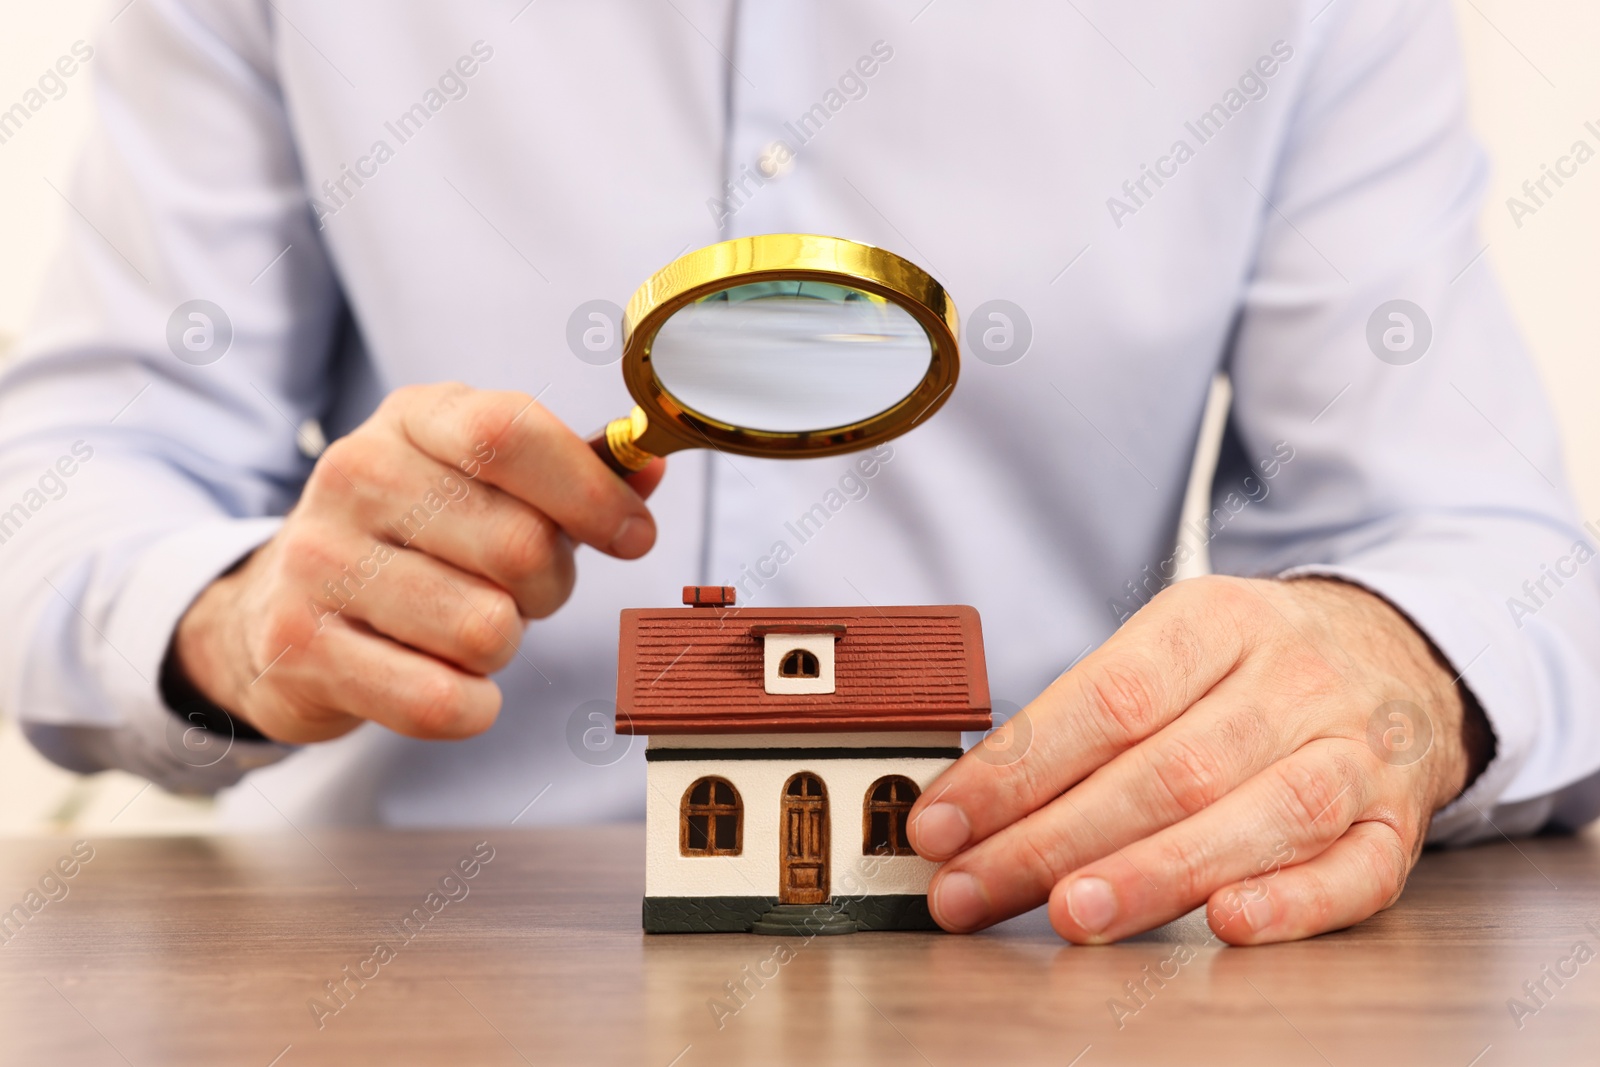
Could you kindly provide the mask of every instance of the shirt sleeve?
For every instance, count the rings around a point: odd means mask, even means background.
[[[1219,572],[1335,576],[1366,587],[1392,603],[1431,639],[1483,706],[1497,742],[1493,761],[1462,797],[1435,817],[1429,840],[1450,843],[1585,823],[1600,811],[1600,566],[1567,488],[1555,421],[1495,280],[1476,222],[1487,182],[1486,163],[1468,128],[1464,77],[1451,12],[1442,0],[1419,3],[1346,4],[1329,7],[1313,24],[1303,85],[1275,167],[1250,194],[1259,202],[1260,244],[1228,362],[1235,396],[1213,493],[1212,562]]]
[[[265,5],[241,0],[147,0],[121,14],[82,59],[94,84],[95,118],[74,178],[64,189],[66,233],[36,314],[15,356],[0,376],[0,697],[43,753],[73,771],[126,768],[177,791],[212,791],[291,751],[287,745],[217,738],[198,746],[158,694],[159,667],[177,620],[202,588],[271,535],[310,470],[296,428],[328,408],[330,355],[345,311],[332,269],[314,227],[273,66],[273,28]]]

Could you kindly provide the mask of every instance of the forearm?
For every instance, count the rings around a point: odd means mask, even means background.
[[[210,792],[233,782],[248,768],[282,757],[287,748],[241,742],[230,747],[220,734],[208,745],[163,701],[159,684],[163,656],[177,620],[198,590],[275,529],[277,520],[231,520],[172,476],[155,473],[146,462],[129,462],[104,442],[63,481],[64,489],[19,524],[16,511],[1,550],[0,613],[6,632],[0,646],[0,692],[33,744],[56,763],[81,773],[116,768],[138,773],[176,791]],[[0,500],[28,500],[29,487],[36,487],[37,447],[0,450],[6,461],[0,477]]]
[[[1581,572],[1560,589],[1547,579],[1536,610],[1523,612],[1524,582],[1542,578],[1540,563],[1570,557],[1578,533],[1532,519],[1440,517],[1414,521],[1408,536],[1355,547],[1330,543],[1314,550],[1327,561],[1306,564],[1288,573],[1329,575],[1365,587],[1385,599],[1413,623],[1445,660],[1456,683],[1483,711],[1482,725],[1466,739],[1491,756],[1458,799],[1437,813],[1428,841],[1455,844],[1538,830],[1552,821],[1569,826],[1588,821],[1600,810],[1594,775],[1600,770],[1600,728],[1591,712],[1600,702],[1600,597]]]

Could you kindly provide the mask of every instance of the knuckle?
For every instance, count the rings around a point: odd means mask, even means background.
[[[1038,887],[1041,892],[1048,893],[1055,883],[1068,872],[1066,864],[1051,843],[1037,833],[1021,832],[1014,843],[1013,858],[1020,868],[1024,881]]]
[[[1266,755],[1275,749],[1280,731],[1272,716],[1258,703],[1252,701],[1239,707],[1224,719],[1219,732],[1219,743],[1222,751],[1239,754],[1242,758],[1240,762],[1250,766],[1264,765]]]
[[[317,523],[291,521],[282,528],[277,536],[275,564],[279,574],[297,584],[308,583],[314,586],[337,571],[341,561],[337,560],[330,531]]]
[[[452,678],[440,672],[433,672],[411,687],[407,709],[408,717],[416,734],[426,737],[451,737],[460,733],[468,711],[463,688]]]
[[[1161,588],[1150,601],[1152,606],[1158,605],[1167,611],[1182,614],[1211,603],[1211,599],[1208,594],[1210,575],[1173,582]]]
[[[1004,794],[1017,798],[1031,805],[1043,803],[1061,794],[1066,786],[1061,779],[1061,768],[1041,753],[1040,748],[1031,748],[1013,762],[987,765],[985,769],[993,778],[995,787]]]
[[[1334,925],[1334,917],[1340,909],[1340,905],[1328,880],[1321,877],[1312,877],[1304,880],[1298,891],[1296,907],[1303,912],[1302,920],[1308,929],[1321,932]]]
[[[356,470],[363,466],[365,449],[364,436],[358,433],[352,433],[337,438],[328,444],[319,458],[316,466],[327,474],[327,468],[337,467],[342,470]]]
[[[1210,618],[1211,624],[1226,633],[1244,654],[1267,654],[1270,660],[1279,663],[1288,656],[1314,655],[1302,633],[1287,622],[1282,587],[1285,583],[1275,580],[1217,576],[1210,588],[1214,610]],[[1283,677],[1294,677],[1284,670]],[[1319,661],[1320,668],[1327,665]]]
[[[353,449],[350,436],[338,438],[329,443],[315,462],[307,480],[304,496],[309,500],[317,500],[329,492],[337,492],[339,487],[345,484],[340,472],[349,466],[354,466],[350,456]]]
[[[1175,740],[1147,757],[1150,775],[1163,789],[1184,817],[1193,815],[1216,802],[1230,787],[1227,762],[1216,749],[1203,743]]]
[[[1193,584],[1197,592],[1203,590],[1208,604],[1216,609],[1236,618],[1245,619],[1252,618],[1265,607],[1260,593],[1250,584],[1250,580],[1231,576],[1213,575],[1196,579]]]
[[[1380,896],[1376,906],[1381,910],[1393,904],[1402,893],[1411,867],[1411,857],[1397,834],[1384,824],[1374,823],[1384,828],[1365,837],[1358,853],[1359,860],[1368,876],[1367,884],[1372,886]]]
[[[1174,605],[1183,604],[1181,610],[1169,612],[1163,621],[1155,638],[1164,664],[1169,664],[1170,670],[1186,679],[1191,679],[1202,673],[1207,657],[1207,643],[1214,626],[1215,609],[1208,599],[1203,599],[1191,607],[1178,598],[1168,602]]]
[[[330,492],[348,495],[352,492],[366,493],[389,486],[394,478],[394,460],[372,435],[358,431],[337,439],[328,445],[313,467],[311,481],[320,492]]]
[[[535,594],[527,597],[521,609],[528,619],[542,619],[552,614],[562,606],[570,596],[576,584],[576,568],[570,549],[564,549],[557,555],[557,562],[542,577]]]
[[[470,389],[464,383],[453,381],[418,383],[402,385],[390,391],[379,405],[378,411],[389,416],[412,410],[428,410]]]
[[[1201,858],[1201,853],[1176,838],[1162,842],[1157,846],[1153,860],[1156,877],[1161,880],[1161,895],[1174,899],[1186,906],[1207,899],[1216,886]]]
[[[523,392],[478,392],[466,401],[462,414],[460,428],[466,439],[463,444],[468,450],[480,442],[494,443],[503,437],[519,414],[529,417],[533,415],[533,397]]]
[[[607,477],[585,477],[572,487],[581,518],[579,528],[590,536],[610,537],[629,513],[628,492],[619,478]]]
[[[456,643],[466,661],[475,664],[493,662],[507,651],[510,641],[507,616],[515,617],[515,607],[509,605],[509,598],[497,596],[487,608],[464,605],[457,628]]]
[[[1208,622],[1211,626],[1226,631],[1239,646],[1247,649],[1257,647],[1283,627],[1284,621],[1272,599],[1275,591],[1271,587],[1274,582],[1229,576],[1208,576],[1195,582],[1203,582],[1209,611]]]
[[[1340,803],[1350,797],[1353,779],[1349,773],[1343,756],[1333,760],[1331,772],[1326,765],[1312,766],[1300,761],[1285,761],[1277,765],[1275,771],[1284,812],[1291,827],[1310,829],[1316,837],[1336,836],[1348,826],[1349,820],[1345,815],[1346,804]]]
[[[288,575],[315,574],[319,569],[319,565],[326,562],[327,553],[322,535],[316,528],[307,522],[291,519],[280,530],[275,538],[274,564],[281,573]]]
[[[424,385],[410,384],[394,388],[382,398],[374,415],[382,417],[394,416],[419,406],[428,387]]]
[[[1110,659],[1084,675],[1082,684],[1092,719],[1099,724],[1113,742],[1126,745],[1148,737],[1160,723],[1159,684],[1149,666],[1128,660]]]
[[[1312,705],[1341,696],[1347,689],[1346,681],[1326,658],[1296,638],[1297,648],[1279,653],[1281,676],[1291,681],[1294,698]]]
[[[514,600],[508,593],[496,592],[484,611],[486,617],[492,630],[498,635],[514,637],[522,622]],[[504,645],[506,641],[502,639],[500,644]]]
[[[320,583],[337,571],[332,545],[326,532],[312,524],[291,518],[273,538],[270,549],[262,553],[263,568],[261,572],[262,586],[267,604],[267,617],[277,614],[281,603],[292,601],[295,608],[302,608],[300,597],[316,598],[321,595]]]
[[[284,614],[292,621],[302,618],[310,625],[324,613],[342,611],[354,594],[354,581],[341,570],[342,561],[338,559],[331,544],[321,539],[307,537],[289,545],[278,556],[273,567],[273,589],[270,595],[269,614]]]
[[[971,851],[952,860],[942,868],[942,875],[959,871],[973,874],[991,885],[1006,887],[1001,891],[1009,897],[1034,897],[1042,900],[1072,868],[1060,842],[1034,828],[1014,827],[982,842]]]
[[[306,647],[315,633],[312,613],[284,609],[276,605],[267,613],[260,631],[261,640],[255,652],[263,667],[272,661],[285,649],[291,647]]]
[[[498,573],[515,582],[521,582],[541,574],[555,565],[559,551],[560,533],[551,522],[538,516],[528,515],[510,524],[500,535],[491,551],[491,564]]]

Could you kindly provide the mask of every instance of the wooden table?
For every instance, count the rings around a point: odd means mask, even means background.
[[[1135,941],[1101,949],[1065,946],[1038,911],[980,936],[868,934],[800,941],[736,935],[646,937],[638,931],[643,830],[618,827],[414,832],[312,831],[309,836],[101,839],[72,878],[48,883],[20,930],[0,947],[0,1063],[204,1065],[624,1063],[661,1067],[732,1063],[993,1064],[1416,1064],[1452,1067],[1600,1062],[1600,959],[1585,963],[1518,1025],[1507,1005],[1559,963],[1581,940],[1600,953],[1600,836],[1543,839],[1426,856],[1399,906],[1356,929],[1303,943],[1254,949],[1219,948],[1196,913]],[[72,848],[68,840],[0,841],[0,909],[21,902]],[[430,901],[444,874],[486,840],[494,858]],[[324,990],[348,965],[352,977],[342,1005]],[[418,907],[428,922],[412,919],[409,941],[392,925]],[[1140,1001],[1129,996],[1126,982],[1145,983]]]

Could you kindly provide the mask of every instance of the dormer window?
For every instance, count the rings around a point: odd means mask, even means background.
[[[818,659],[814,653],[801,647],[786,652],[780,660],[779,677],[787,679],[814,679],[820,677],[820,667]]]
[[[797,632],[798,628],[785,628],[784,632],[766,632],[759,635],[764,643],[764,692],[777,695],[831,694],[835,692],[835,643],[838,635],[832,631],[812,632]]]

